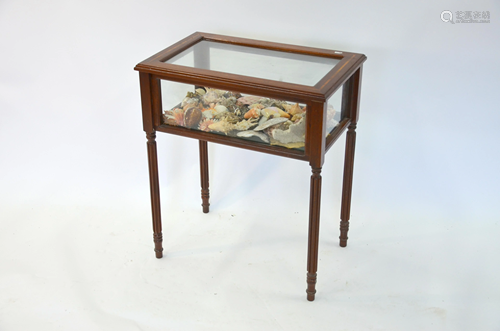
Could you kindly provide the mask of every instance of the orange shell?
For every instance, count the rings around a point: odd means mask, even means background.
[[[254,108],[253,108],[246,113],[245,112],[244,118],[247,119],[254,118],[258,118],[260,116],[259,113],[258,109]]]
[[[278,109],[278,111],[281,117],[283,117],[290,118],[290,114],[289,114],[284,111],[280,109]]]

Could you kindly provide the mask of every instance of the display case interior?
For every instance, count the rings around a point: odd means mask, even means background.
[[[252,95],[245,95],[241,93],[199,86],[195,87],[191,85],[162,80],[162,105],[174,105],[163,109],[162,124],[184,127],[190,129],[239,138],[259,143],[304,151],[305,141],[307,114],[307,105],[293,102]],[[340,112],[336,112],[336,105],[328,103],[327,108],[327,116],[326,129],[327,135],[337,126],[340,120]],[[332,97],[329,101],[340,105],[339,99]]]

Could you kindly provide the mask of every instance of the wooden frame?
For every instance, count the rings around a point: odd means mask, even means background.
[[[319,222],[321,191],[321,172],[325,154],[344,131],[348,130],[347,135],[341,210],[340,246],[345,247],[347,242],[347,234],[349,225],[356,129],[358,119],[362,66],[367,57],[361,54],[275,43],[197,32],[138,64],[134,69],[139,71],[142,103],[143,126],[147,139],[154,238],[156,257],[163,257],[160,203],[156,143],[155,139],[157,131],[198,139],[200,148],[201,189],[203,212],[209,212],[208,152],[207,142],[217,143],[305,161],[309,162],[312,169],[311,183],[307,275],[307,299],[313,302],[316,292],[315,288],[317,273]],[[308,117],[306,124],[305,149],[302,151],[255,143],[242,139],[162,124],[162,120],[161,79],[199,86],[207,86],[219,89],[302,103],[307,105]],[[313,86],[309,86],[214,71],[166,63],[164,62],[203,40],[248,47],[337,59],[339,63],[318,82]],[[342,120],[326,139],[326,101],[342,86]],[[194,60],[199,63],[209,60],[201,54],[197,54]],[[208,61],[201,67],[209,67]]]

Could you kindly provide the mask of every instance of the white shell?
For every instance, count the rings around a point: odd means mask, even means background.
[[[278,118],[273,118],[266,121],[262,123],[258,123],[260,124],[253,130],[256,131],[260,131],[272,126],[282,123],[287,121],[289,119],[282,117],[276,117]]]
[[[258,125],[259,123],[259,126],[266,122],[268,119],[267,117],[262,116],[260,119]]]
[[[209,90],[203,97],[204,100],[206,104],[214,103],[218,100],[219,96],[215,91],[211,90]]]
[[[266,108],[261,110],[261,114],[266,117],[281,117],[280,113],[280,109],[276,107],[268,107]]]
[[[251,131],[242,131],[237,133],[237,136],[241,137],[245,137],[247,138],[252,137],[254,136],[259,138],[263,141],[267,143],[269,143],[269,137],[263,133],[250,130]]]
[[[213,108],[216,110],[216,114],[220,114],[220,113],[228,111],[226,107],[222,105],[217,105]]]
[[[193,98],[188,97],[184,98],[181,104],[181,107],[183,107],[187,105],[188,104],[193,104],[193,105],[198,103],[198,100],[194,98]]]

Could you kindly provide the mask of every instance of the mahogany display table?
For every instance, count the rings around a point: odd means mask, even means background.
[[[134,69],[139,71],[142,105],[143,127],[147,137],[147,143],[155,250],[157,259],[162,257],[162,234],[156,140],[156,131],[199,139],[201,178],[201,192],[203,212],[209,213],[209,182],[207,141],[309,162],[312,172],[310,184],[309,229],[307,263],[307,300],[314,301],[316,291],[321,187],[321,171],[326,153],[343,132],[347,130],[340,222],[340,246],[346,247],[349,224],[356,132],[358,118],[362,65],[367,57],[361,54],[289,45],[197,32],[138,64]],[[339,96],[340,112],[336,111],[329,102],[335,94]]]

